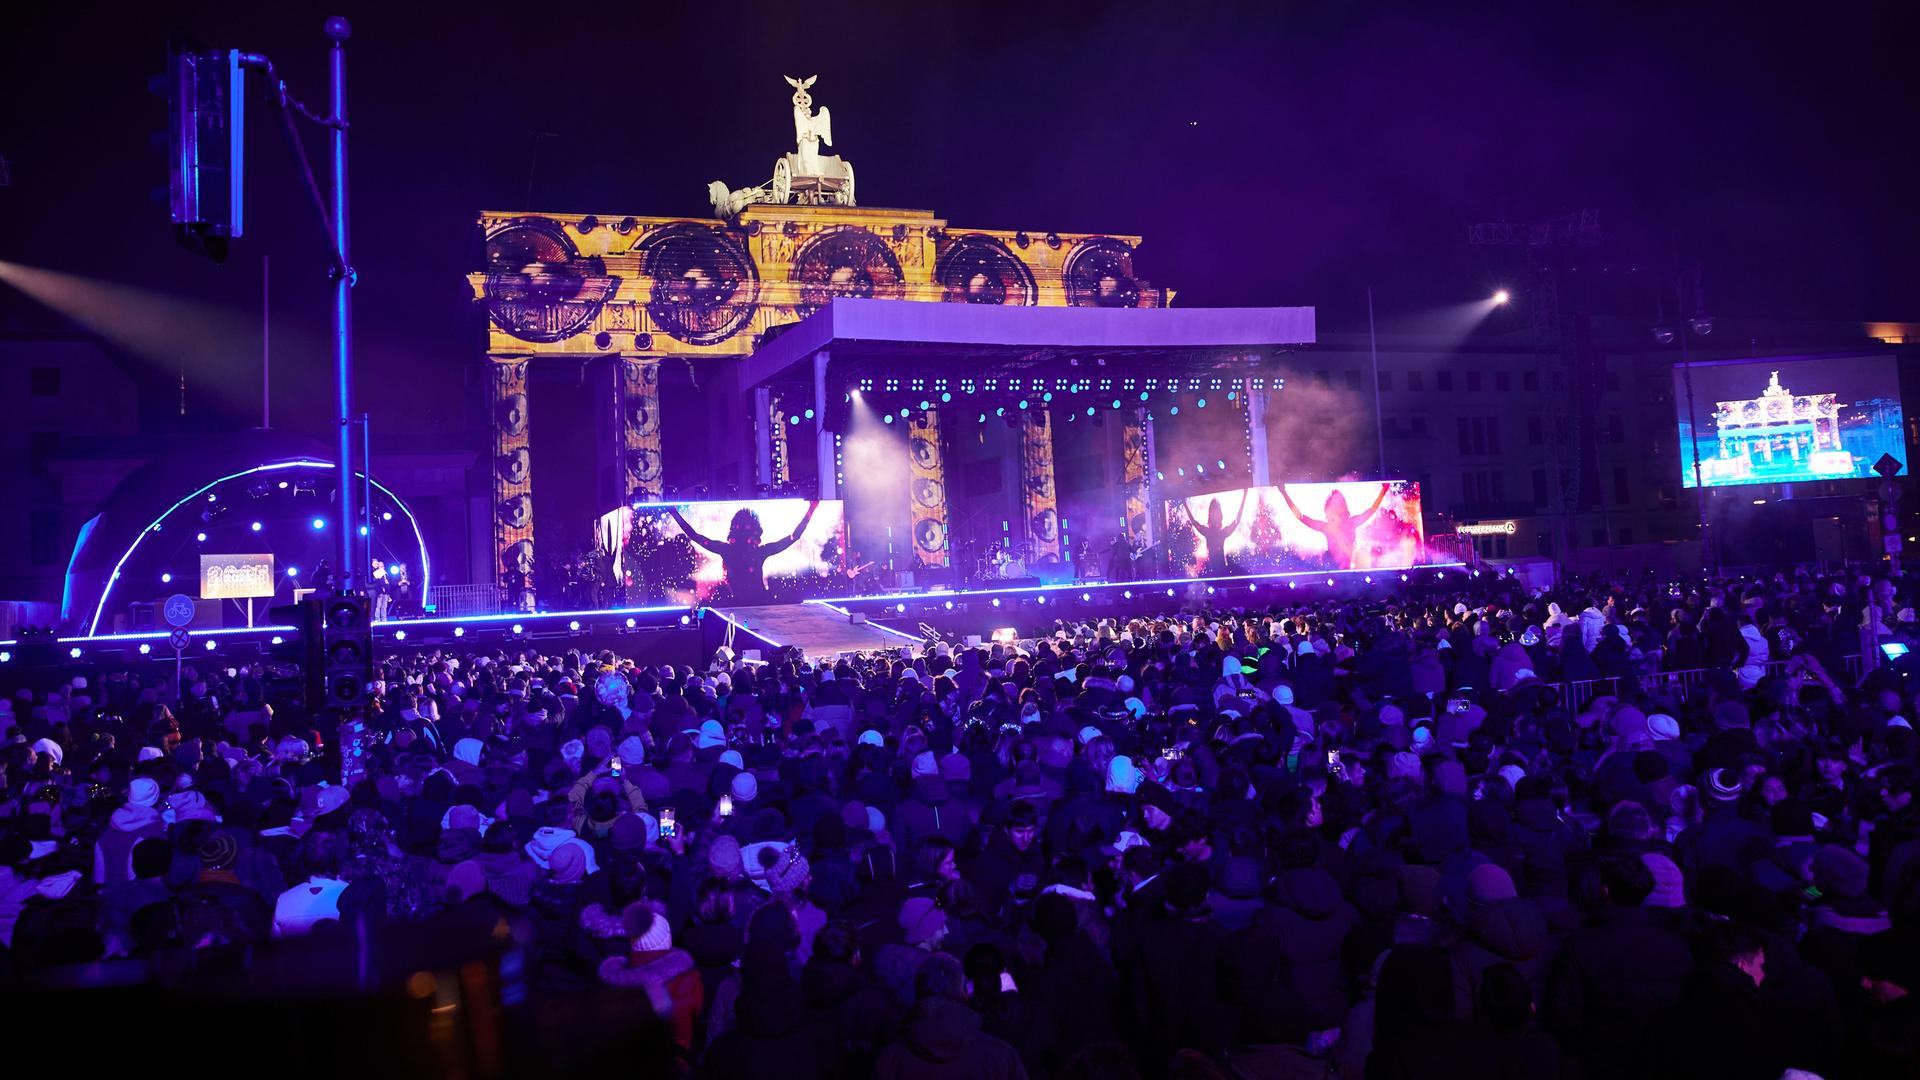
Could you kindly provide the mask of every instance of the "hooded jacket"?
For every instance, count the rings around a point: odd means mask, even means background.
[[[966,1005],[936,996],[920,1002],[907,1016],[900,1039],[881,1050],[873,1074],[882,1080],[921,1078],[953,1078],[957,1080],[1024,1080],[1027,1074],[1016,1051],[1005,1042],[981,1031],[982,1019]]]
[[[971,818],[965,803],[953,799],[947,780],[938,776],[922,776],[915,778],[911,796],[898,804],[896,811],[900,824],[902,847],[909,847],[921,838],[936,834],[946,838],[958,847],[965,842],[971,825]]]
[[[704,990],[700,976],[690,955],[681,949],[663,949],[607,958],[600,964],[599,975],[607,985],[644,991],[655,1015],[670,1026],[674,1040],[684,1047],[691,1049],[695,1019],[704,1005]]]
[[[92,881],[101,886],[121,884],[132,879],[132,849],[142,839],[163,837],[165,828],[160,814],[154,807],[126,804],[113,811],[107,828],[96,843]]]
[[[1482,973],[1494,964],[1511,964],[1526,978],[1536,1002],[1543,999],[1555,942],[1549,933],[1546,919],[1538,905],[1527,899],[1507,899],[1474,909],[1468,916],[1465,936],[1450,949],[1454,975],[1456,1016],[1463,1022],[1470,1020]]]
[[[1345,937],[1359,923],[1359,916],[1343,896],[1336,880],[1324,870],[1311,867],[1283,871],[1270,889],[1271,905],[1254,916],[1253,927],[1273,934],[1288,967],[1291,987],[1301,1000],[1314,1030],[1339,1026],[1349,1004],[1340,949]]]

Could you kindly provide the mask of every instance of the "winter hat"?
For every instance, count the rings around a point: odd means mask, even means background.
[[[591,850],[576,842],[561,844],[553,851],[547,863],[547,868],[554,884],[571,884],[582,880],[587,872],[587,857]]]
[[[1476,866],[1469,874],[1467,880],[1467,895],[1470,902],[1479,906],[1516,898],[1517,894],[1514,883],[1509,873],[1496,863],[1488,862]]]
[[[627,813],[616,818],[611,827],[609,836],[613,850],[625,852],[639,851],[648,845],[650,830],[640,814]]]
[[[1100,737],[1103,733],[1096,727],[1088,725],[1082,727],[1076,735],[1077,741],[1083,746]]]
[[[1670,908],[1678,908],[1686,905],[1684,875],[1675,862],[1666,855],[1654,851],[1641,854],[1641,860],[1653,877],[1655,887],[1643,902],[1643,906]]]
[[[1723,803],[1731,802],[1739,798],[1743,790],[1743,785],[1736,774],[1726,768],[1716,768],[1707,774],[1706,792],[1713,801]]]
[[[728,749],[720,754],[717,760],[718,763],[732,766],[735,770],[745,770],[744,759],[738,750]]]
[[[946,917],[934,900],[926,897],[911,897],[904,902],[899,913],[898,922],[905,934],[905,944],[918,946],[936,936],[946,926]]]
[[[1230,857],[1221,865],[1219,891],[1229,898],[1246,900],[1259,897],[1265,887],[1265,876],[1259,860],[1247,857]]]
[[[323,816],[339,809],[347,803],[349,794],[345,788],[331,785],[320,789],[315,798],[315,817]]]
[[[936,756],[930,749],[916,755],[913,759],[911,765],[911,774],[914,778],[927,777],[938,777],[940,772]]]
[[[706,749],[725,745],[725,731],[718,720],[708,719],[702,723],[698,729],[695,741],[696,750]]]
[[[1295,705],[1295,695],[1292,687],[1283,684],[1274,688],[1271,695],[1271,700],[1277,704],[1287,706]]]
[[[152,808],[156,805],[159,795],[159,784],[149,777],[137,777],[128,785],[128,805]]]
[[[441,831],[437,844],[436,857],[441,863],[452,865],[465,861],[478,853],[480,846],[480,838],[477,828],[448,828]]]
[[[581,740],[576,738],[569,740],[561,745],[559,752],[561,757],[571,769],[578,770],[585,751],[585,743]]]
[[[174,822],[197,820],[212,821],[217,818],[205,795],[190,789],[185,791],[177,792],[168,798],[168,810]],[[340,791],[342,805],[345,797],[344,789],[330,789]]]
[[[1460,762],[1450,760],[1441,762],[1434,768],[1434,779],[1437,789],[1446,794],[1464,796],[1467,791],[1467,780],[1465,768]]]
[[[1527,775],[1525,770],[1522,766],[1515,764],[1509,764],[1501,767],[1497,774],[1507,781],[1509,785],[1517,790],[1520,783]]]
[[[1607,821],[1607,831],[1610,836],[1620,839],[1637,840],[1649,840],[1655,833],[1649,812],[1640,803],[1630,800],[1623,800],[1615,805],[1610,812]]]
[[[869,806],[865,808],[866,820],[866,827],[869,832],[877,834],[885,830],[886,824],[884,813],[877,807]]]
[[[939,760],[941,778],[954,782],[971,781],[971,761],[961,753],[950,753]]]
[[[1377,718],[1382,725],[1399,725],[1405,722],[1405,712],[1397,705],[1386,704],[1379,708]]]
[[[144,746],[137,751],[136,758],[137,762],[144,762],[164,758],[164,753],[159,747],[151,746]],[[60,759],[57,744],[49,744],[54,746],[54,754],[57,764]],[[42,739],[38,741],[46,743],[51,741]],[[45,752],[37,750],[35,752]]]
[[[618,745],[617,756],[625,767],[637,767],[645,764],[646,754],[645,745],[639,736],[635,735],[627,738]]]
[[[1419,780],[1422,774],[1422,769],[1419,757],[1411,752],[1402,751],[1394,754],[1389,762],[1388,772],[1389,778]]]
[[[865,805],[857,800],[850,800],[842,805],[840,812],[841,821],[845,828],[851,830],[862,830],[868,827],[867,809]]]
[[[468,859],[457,864],[450,872],[447,879],[447,890],[453,902],[465,901],[485,891],[486,883],[484,873],[478,862]]]
[[[858,745],[880,747],[884,745],[884,738],[878,730],[869,728],[860,733],[856,741]]]
[[[1663,713],[1655,713],[1647,716],[1647,729],[1652,738],[1657,741],[1676,740],[1680,738],[1681,730],[1679,723],[1673,716]]]
[[[1857,899],[1867,894],[1869,871],[1868,864],[1853,852],[1836,845],[1824,845],[1813,855],[1812,868],[1814,882],[1822,892],[1849,899]]]
[[[1648,717],[1639,709],[1629,705],[1624,705],[1615,710],[1610,721],[1614,734],[1620,738],[1629,740],[1648,733],[1649,729]]]
[[[220,831],[212,834],[202,841],[197,852],[200,862],[205,869],[231,871],[237,863],[238,855],[238,845],[233,835],[225,831]]]
[[[479,766],[484,746],[480,739],[473,738],[462,738],[454,746],[453,755],[456,759],[469,765]]]
[[[756,777],[750,772],[739,772],[733,778],[730,786],[731,794],[736,802],[751,802],[756,799],[758,792],[758,785]]]
[[[766,877],[769,888],[775,894],[791,893],[802,887],[806,882],[810,873],[810,864],[795,846],[789,845],[767,869]]]
[[[622,916],[624,926],[633,941],[633,951],[638,952],[659,952],[672,948],[673,943],[670,925],[664,916],[654,910],[643,901],[636,901],[624,910]]]
[[[708,854],[709,869],[714,876],[730,879],[738,879],[744,876],[744,866],[738,840],[728,835],[721,835],[712,842]]]
[[[1136,792],[1143,778],[1143,774],[1127,755],[1116,755],[1109,763],[1106,790],[1130,795]]]

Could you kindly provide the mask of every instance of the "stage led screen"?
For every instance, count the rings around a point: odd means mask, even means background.
[[[838,501],[766,500],[645,505],[617,510],[602,517],[599,524],[601,550],[611,553],[612,572],[629,603],[753,604],[783,602],[846,591],[847,577],[844,572],[844,504]]]
[[[1219,492],[1168,501],[1167,563],[1172,572],[1189,576],[1215,576],[1308,570],[1397,569],[1422,563],[1425,548],[1418,483],[1410,481],[1289,484]]]
[[[1765,359],[1676,365],[1673,372],[1683,486],[1720,486],[1873,477],[1872,467],[1884,453],[1906,462],[1897,371],[1890,355],[1802,359]],[[1700,468],[1695,474],[1696,443]]]

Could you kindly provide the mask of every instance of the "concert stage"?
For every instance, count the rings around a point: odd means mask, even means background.
[[[1253,575],[921,591],[816,599],[794,604],[718,607],[670,605],[378,621],[374,626],[376,646],[382,654],[438,649],[451,652],[535,649],[545,653],[606,650],[644,662],[704,666],[716,648],[726,644],[737,653],[793,646],[814,657],[883,649],[924,641],[929,628],[950,639],[986,638],[1008,628],[1029,636],[1059,620],[1160,616],[1207,606],[1256,607],[1353,596],[1404,594],[1444,585],[1450,576],[1471,572],[1451,561],[1397,569],[1322,570]],[[177,657],[166,632],[150,632],[0,641],[0,671],[148,661],[171,664]],[[189,630],[181,662],[243,664],[268,656],[285,656],[293,637],[290,626]]]

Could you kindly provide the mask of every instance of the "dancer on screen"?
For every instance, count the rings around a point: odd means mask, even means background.
[[[764,529],[756,513],[750,508],[742,508],[732,516],[726,542],[700,534],[674,507],[669,507],[668,512],[685,535],[696,544],[719,557],[723,566],[723,581],[736,602],[762,600],[767,598],[764,568],[766,561],[790,547],[803,535],[820,503],[816,500],[811,502],[802,518],[790,536],[769,544],[762,544]]]
[[[1380,491],[1371,505],[1359,515],[1350,514],[1344,495],[1337,490],[1330,495],[1324,506],[1325,521],[1311,518],[1302,513],[1289,496],[1285,485],[1280,485],[1280,493],[1289,511],[1303,524],[1326,536],[1329,555],[1337,569],[1354,569],[1358,532],[1362,525],[1372,517],[1382,504],[1388,492],[1389,485],[1382,483]]]
[[[1202,524],[1192,510],[1189,501],[1182,501],[1195,530],[1203,537],[1206,548],[1205,563],[1201,572],[1206,575],[1217,575],[1225,572],[1225,541],[1240,525],[1246,504],[1247,491],[1243,488],[1239,505],[1231,524],[1223,524],[1223,510],[1218,497],[1211,500],[1208,510],[1206,523]]]

